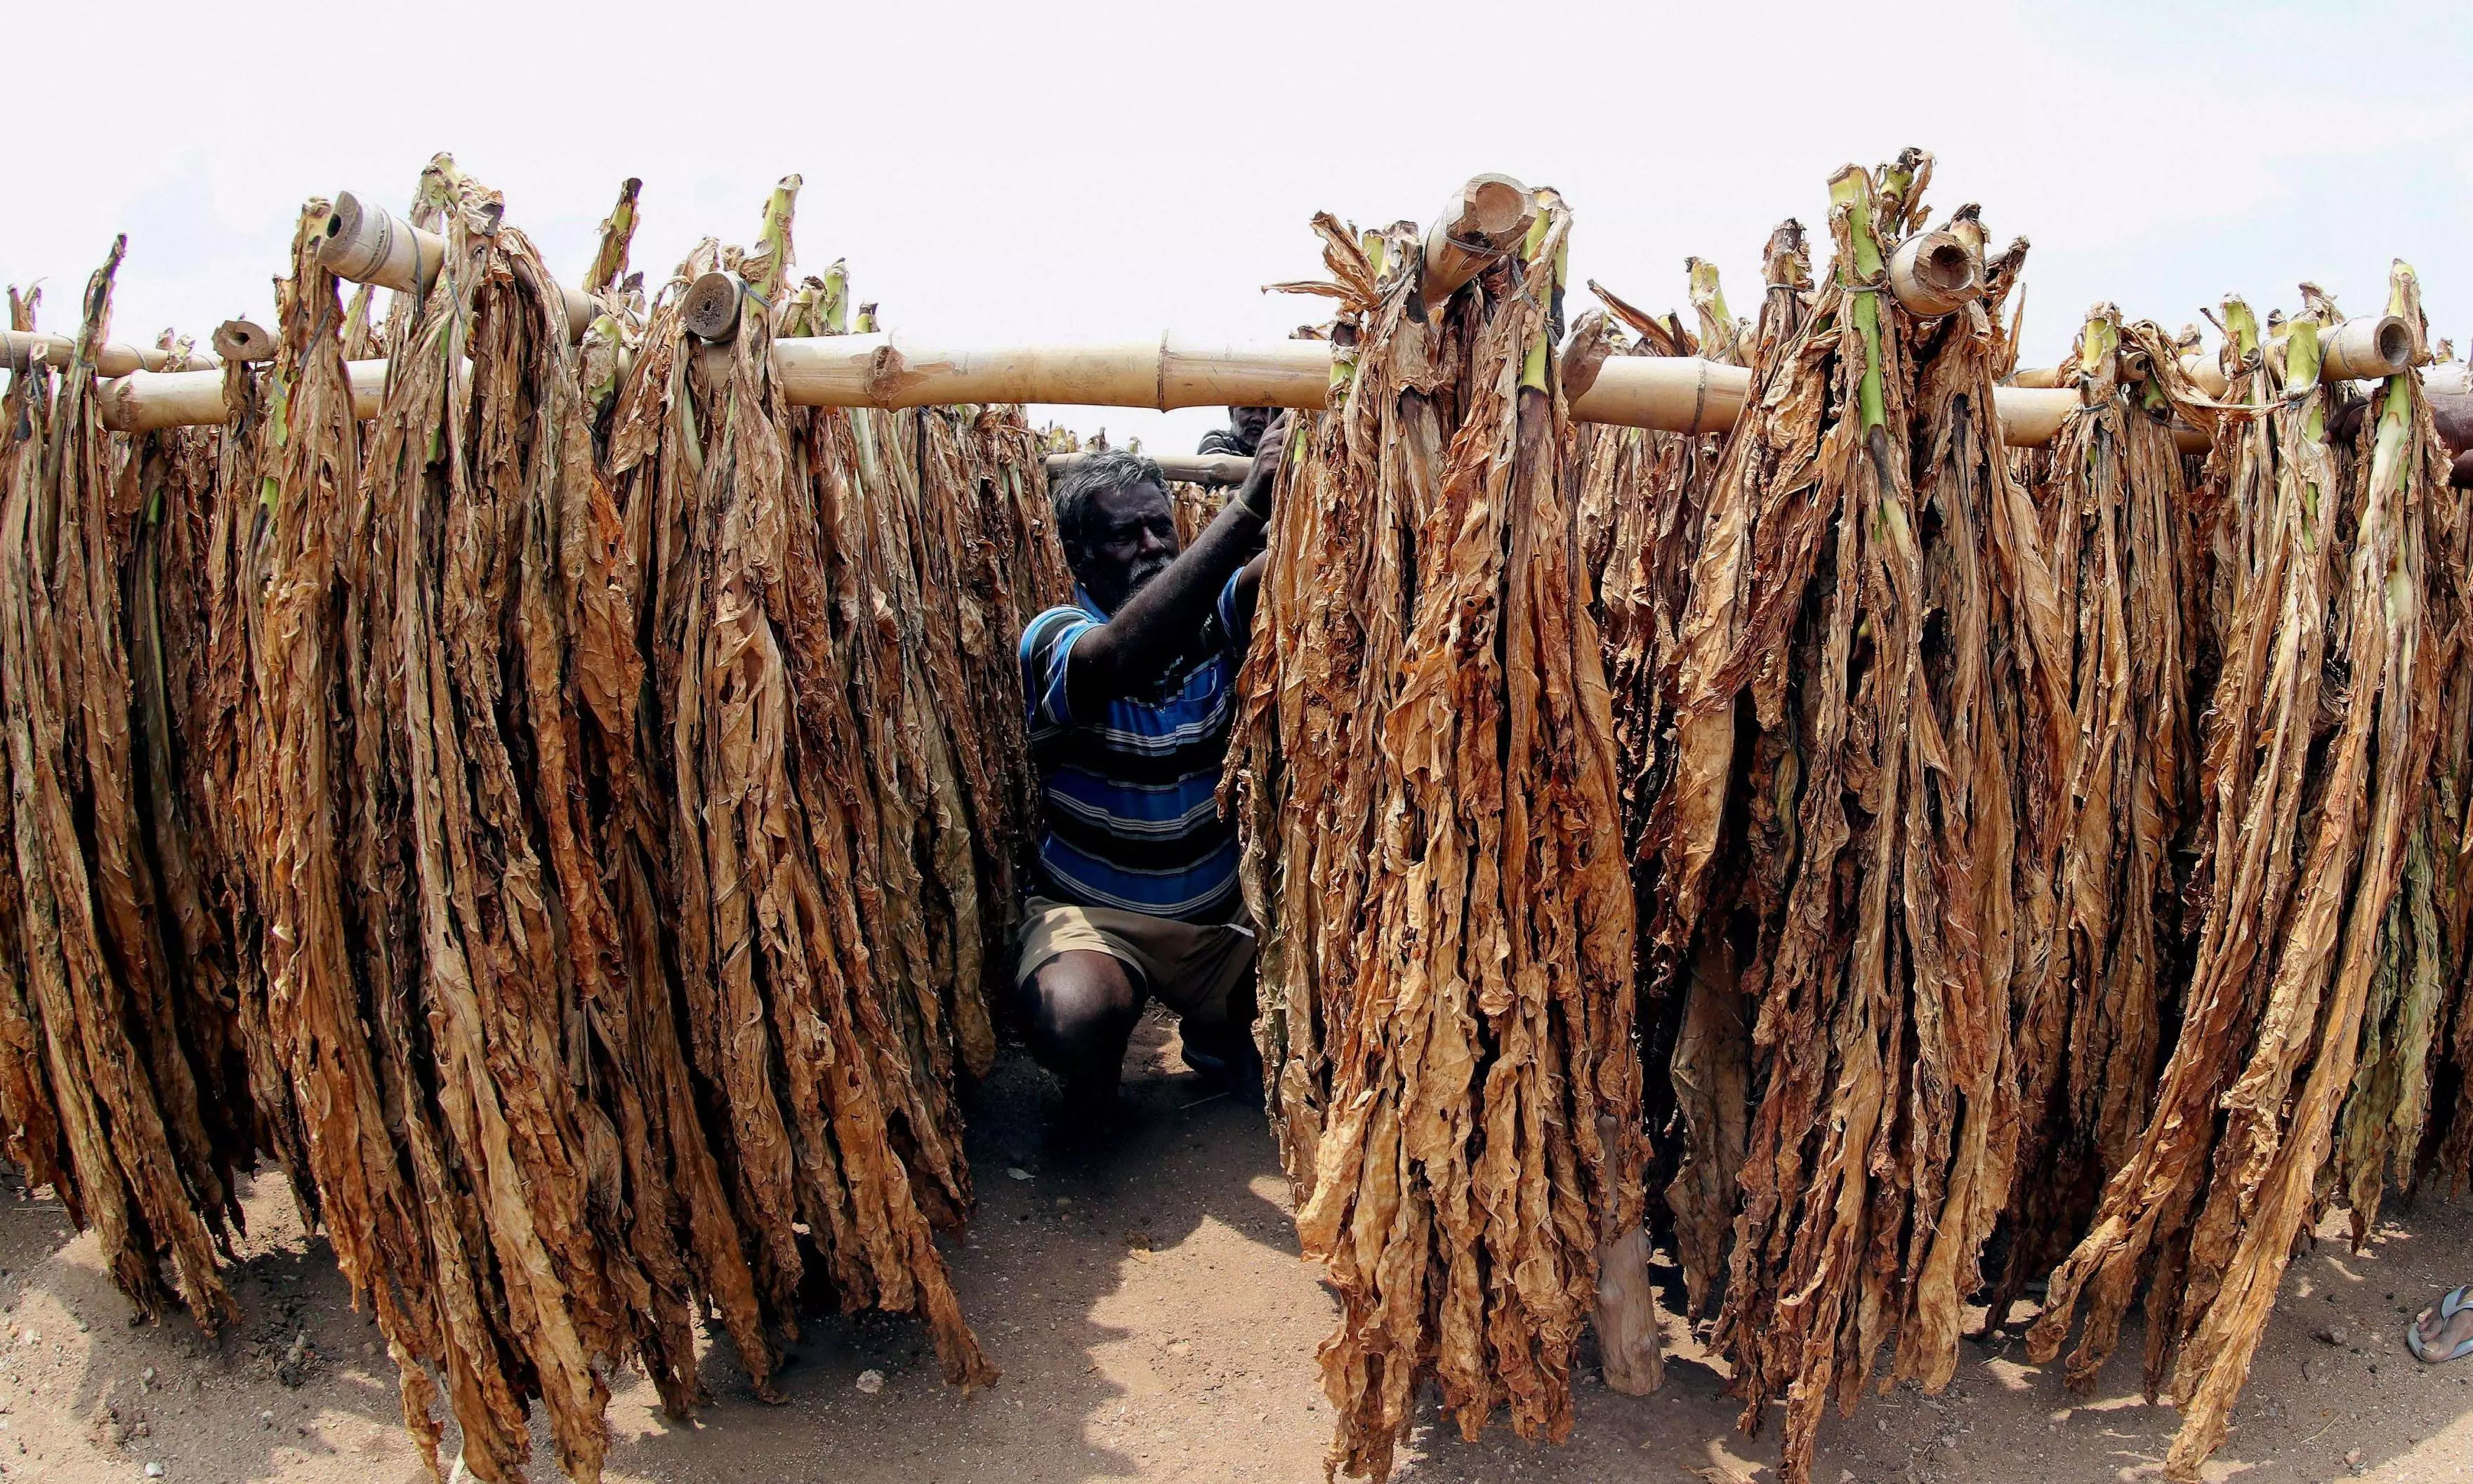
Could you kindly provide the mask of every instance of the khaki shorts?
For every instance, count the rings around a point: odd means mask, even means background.
[[[1025,984],[1040,968],[1065,951],[1102,951],[1137,971],[1144,988],[1176,1014],[1208,1026],[1229,1021],[1231,999],[1252,969],[1257,944],[1250,919],[1227,924],[1199,924],[1118,909],[1075,906],[1033,895],[1024,901],[1024,921],[1017,931],[1016,987]]]

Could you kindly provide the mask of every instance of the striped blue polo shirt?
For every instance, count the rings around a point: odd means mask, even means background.
[[[1044,830],[1036,871],[1041,893],[1064,902],[1121,909],[1195,922],[1221,922],[1232,916],[1238,898],[1236,831],[1218,813],[1215,796],[1234,719],[1236,674],[1242,658],[1232,576],[1191,647],[1145,693],[1112,700],[1097,716],[1073,716],[1068,698],[1067,660],[1076,637],[1108,618],[1077,584],[1072,606],[1047,609],[1027,625],[1020,643],[1030,756],[1042,778]]]

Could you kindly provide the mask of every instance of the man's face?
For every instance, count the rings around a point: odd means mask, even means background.
[[[1248,451],[1258,446],[1261,436],[1274,415],[1273,409],[1266,407],[1231,407],[1231,428]]]
[[[1074,573],[1100,608],[1113,615],[1128,598],[1167,567],[1180,551],[1174,519],[1164,490],[1149,480],[1100,491],[1093,501],[1093,517],[1075,555]]]

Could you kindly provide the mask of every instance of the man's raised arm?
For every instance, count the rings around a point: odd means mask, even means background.
[[[1067,689],[1075,716],[1083,716],[1147,682],[1190,640],[1230,577],[1260,551],[1287,437],[1288,418],[1284,412],[1265,432],[1243,484],[1207,529],[1153,577],[1139,582],[1106,621],[1077,635],[1068,658]],[[1141,515],[1127,511],[1095,536],[1096,557],[1134,569],[1141,560],[1145,542],[1158,539]],[[1250,609],[1251,591],[1240,592],[1240,608]]]

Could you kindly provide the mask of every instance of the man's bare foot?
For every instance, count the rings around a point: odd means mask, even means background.
[[[2473,1352],[2473,1284],[2453,1290],[2417,1315],[2408,1333],[2408,1344],[2417,1357],[2427,1363],[2441,1363]]]
[[[1239,1104],[1260,1110],[1263,1102],[1263,1063],[1250,1034],[1250,1027],[1231,1027],[1209,1031],[1188,1026],[1182,1029],[1183,1060],[1189,1068],[1199,1073],[1215,1093],[1231,1094]]]
[[[1116,1078],[1101,1079],[1062,1079],[1062,1096],[1049,1120],[1050,1137],[1073,1142],[1120,1132],[1126,1121],[1126,1111]]]

